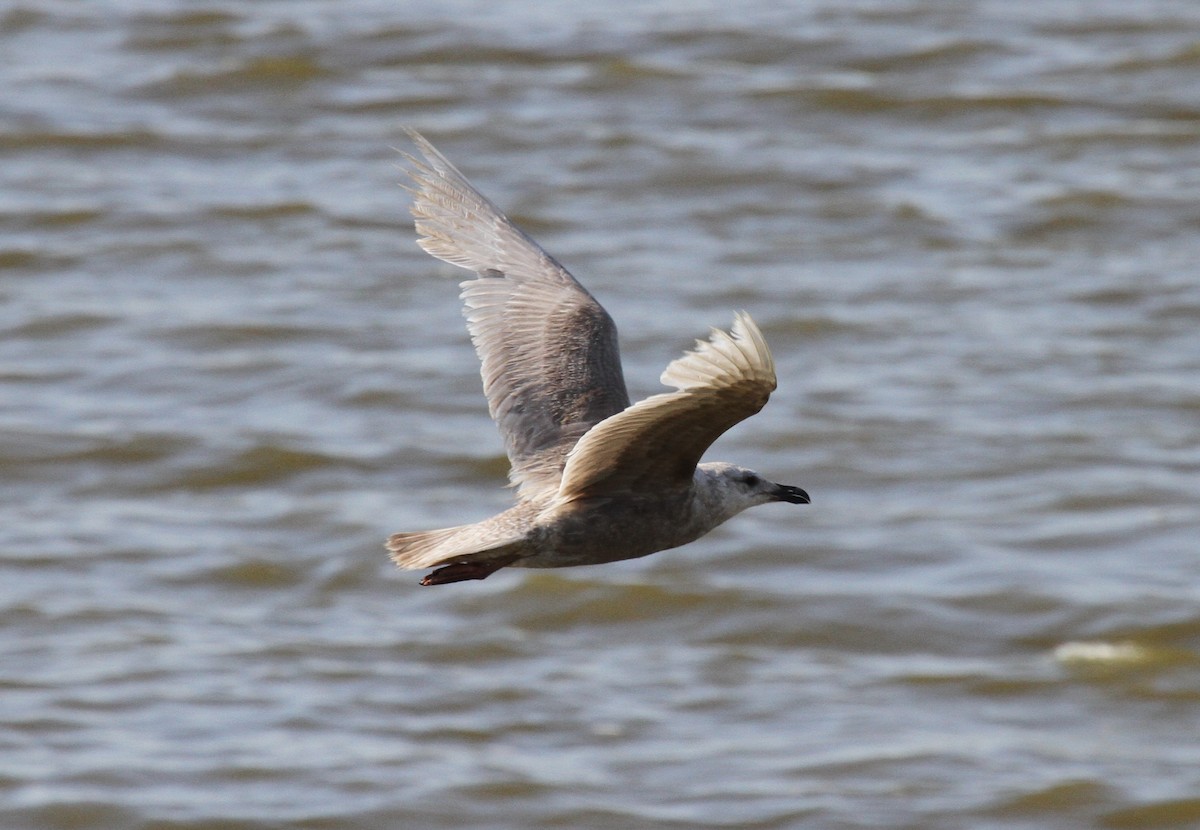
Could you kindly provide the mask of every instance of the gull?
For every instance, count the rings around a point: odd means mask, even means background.
[[[402,569],[434,569],[419,584],[432,585],[483,579],[504,567],[546,568],[596,564],[640,557],[693,541],[749,507],[770,502],[811,503],[803,488],[773,483],[754,471],[724,462],[700,462],[701,456],[722,433],[760,411],[777,385],[773,359],[763,334],[747,313],[738,311],[728,332],[713,328],[710,338],[668,365],[660,380],[675,391],[654,395],[631,405],[623,378],[615,325],[601,304],[557,261],[515,225],[418,132],[406,130],[424,159],[407,154],[418,243],[429,255],[476,273],[460,285],[467,327],[479,359],[489,412],[500,428],[511,465],[510,484],[516,487],[516,505],[490,518],[458,527],[393,534],[386,543],[392,560]]]

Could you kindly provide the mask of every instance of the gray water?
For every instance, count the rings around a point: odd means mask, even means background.
[[[1176,828],[1200,823],[1200,3],[1180,2],[489,2],[20,1],[0,11],[0,820],[3,828],[672,828]],[[781,386],[764,412],[727,434],[710,453],[810,491],[814,504],[751,510],[692,546],[616,565],[542,572],[504,570],[484,582],[425,588],[389,565],[381,545],[388,533],[480,519],[507,505],[506,464],[457,306],[457,273],[416,248],[397,163],[405,124],[420,129],[587,285],[617,319],[632,396],[653,394],[664,365],[743,307],[762,325],[777,360]]]

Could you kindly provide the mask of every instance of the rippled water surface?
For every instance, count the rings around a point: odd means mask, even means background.
[[[1200,824],[1200,4],[1180,2],[611,3],[498,2],[25,2],[0,10],[0,827],[11,828],[947,828],[1184,828]],[[505,462],[457,306],[456,273],[417,249],[396,164],[405,124],[419,128],[585,282],[617,318],[633,397],[654,393],[662,366],[741,307],[758,319],[775,351],[781,386],[770,404],[710,452],[811,491],[814,505],[757,508],[689,547],[615,565],[547,572],[503,571],[486,581],[425,589],[385,560],[387,533],[475,520],[506,505]]]

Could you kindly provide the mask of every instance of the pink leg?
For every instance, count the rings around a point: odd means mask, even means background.
[[[516,557],[497,560],[457,563],[438,568],[423,578],[420,583],[424,586],[445,584],[463,581],[484,579],[496,571],[514,562]]]

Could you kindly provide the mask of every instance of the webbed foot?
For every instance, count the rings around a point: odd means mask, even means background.
[[[419,583],[423,586],[445,584],[463,581],[484,579],[496,571],[514,562],[516,557],[499,560],[455,563],[438,568],[423,578]]]

